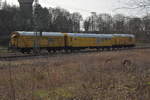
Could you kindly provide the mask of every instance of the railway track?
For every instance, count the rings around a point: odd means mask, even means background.
[[[23,59],[29,59],[27,58],[31,59],[37,57],[41,58],[44,57],[51,57],[62,54],[63,55],[69,54],[80,53],[85,53],[98,52],[97,50],[83,50],[81,51],[77,51],[69,53],[62,52],[54,53],[48,53],[50,54],[46,53],[38,54],[39,55],[33,54],[24,54],[18,53],[14,54],[13,52],[11,55],[11,53],[4,55],[1,56],[0,54],[0,61],[9,61]],[[114,52],[118,50],[119,51],[129,50],[144,49],[150,49],[150,46],[145,47],[143,46],[140,46],[132,48],[127,48],[112,50],[105,50],[100,52],[110,52],[114,51]]]

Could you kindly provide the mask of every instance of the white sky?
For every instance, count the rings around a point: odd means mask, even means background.
[[[124,0],[39,0],[40,4],[44,7],[59,7],[64,8],[70,11],[71,12],[80,12],[83,16],[84,18],[90,15],[90,12],[97,12],[97,14],[102,13],[108,13],[112,15],[116,14],[117,13],[121,13],[125,15],[135,16],[140,14],[138,13],[140,12],[138,12],[134,10],[135,11],[127,10],[120,10],[114,11],[114,9],[119,8],[123,6],[123,2]],[[18,0],[6,0],[9,3],[12,4],[18,5]],[[2,0],[2,1],[6,1],[4,0]],[[126,1],[128,0],[125,0]]]

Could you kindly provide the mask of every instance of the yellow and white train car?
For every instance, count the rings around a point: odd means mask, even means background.
[[[24,53],[25,52],[29,52],[35,48],[36,47],[40,48],[41,49],[47,49],[48,51],[55,50],[53,51],[64,49],[65,45],[65,39],[64,34],[63,34],[59,32],[43,32],[42,31],[41,36],[35,36],[36,33],[34,32],[16,31],[18,32],[13,32],[11,35],[10,45],[11,49],[14,49],[19,50],[19,51]],[[38,34],[40,34],[39,32]]]
[[[67,47],[69,48],[76,49],[93,48],[98,48],[96,49],[103,48],[108,48],[112,47],[112,39],[113,35],[109,34],[92,34],[78,33],[74,34],[76,33],[69,33],[67,34],[68,38],[67,39],[68,43]]]
[[[135,36],[131,34],[113,34],[113,40],[112,38],[113,43],[112,41],[113,45],[112,43],[113,48],[117,48],[130,47],[134,47],[135,45]]]
[[[34,32],[18,31],[11,33],[11,38],[10,45],[11,49],[14,49],[23,53],[25,52],[29,53],[32,50],[37,47],[40,49],[45,49],[49,51],[50,53],[50,51],[63,50],[67,50],[65,51],[72,50],[78,50],[88,48],[104,49],[117,48],[131,47],[135,46],[135,39],[134,35],[128,34],[98,34],[80,33],[70,33],[52,32],[42,32],[40,36],[36,36],[35,34],[37,34]],[[40,34],[39,32],[38,34]]]

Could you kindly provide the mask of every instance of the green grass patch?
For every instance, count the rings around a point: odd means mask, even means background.
[[[7,53],[8,51],[8,47],[0,46],[0,53]]]

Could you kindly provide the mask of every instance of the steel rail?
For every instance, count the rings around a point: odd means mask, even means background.
[[[78,51],[76,51],[68,53],[63,52],[53,53],[48,53],[50,54],[46,53],[38,55],[32,54],[20,54],[12,55],[6,56],[8,55],[4,56],[0,56],[0,61],[9,61],[10,59],[10,61],[13,60],[19,59],[22,58],[27,58],[40,57],[38,58],[42,57],[40,58],[45,57],[51,57],[62,54],[64,55],[68,54],[72,54],[77,53],[75,54],[80,53],[87,53],[98,52],[98,50],[90,49],[92,50],[86,50],[82,51],[84,50]],[[129,50],[144,49],[150,49],[150,46],[145,46],[147,47],[142,46],[138,47],[130,48],[125,48],[110,50],[103,50],[99,52],[111,52],[122,51]]]
[[[9,50],[5,48],[6,49],[2,48],[0,48],[0,51],[5,50]]]

